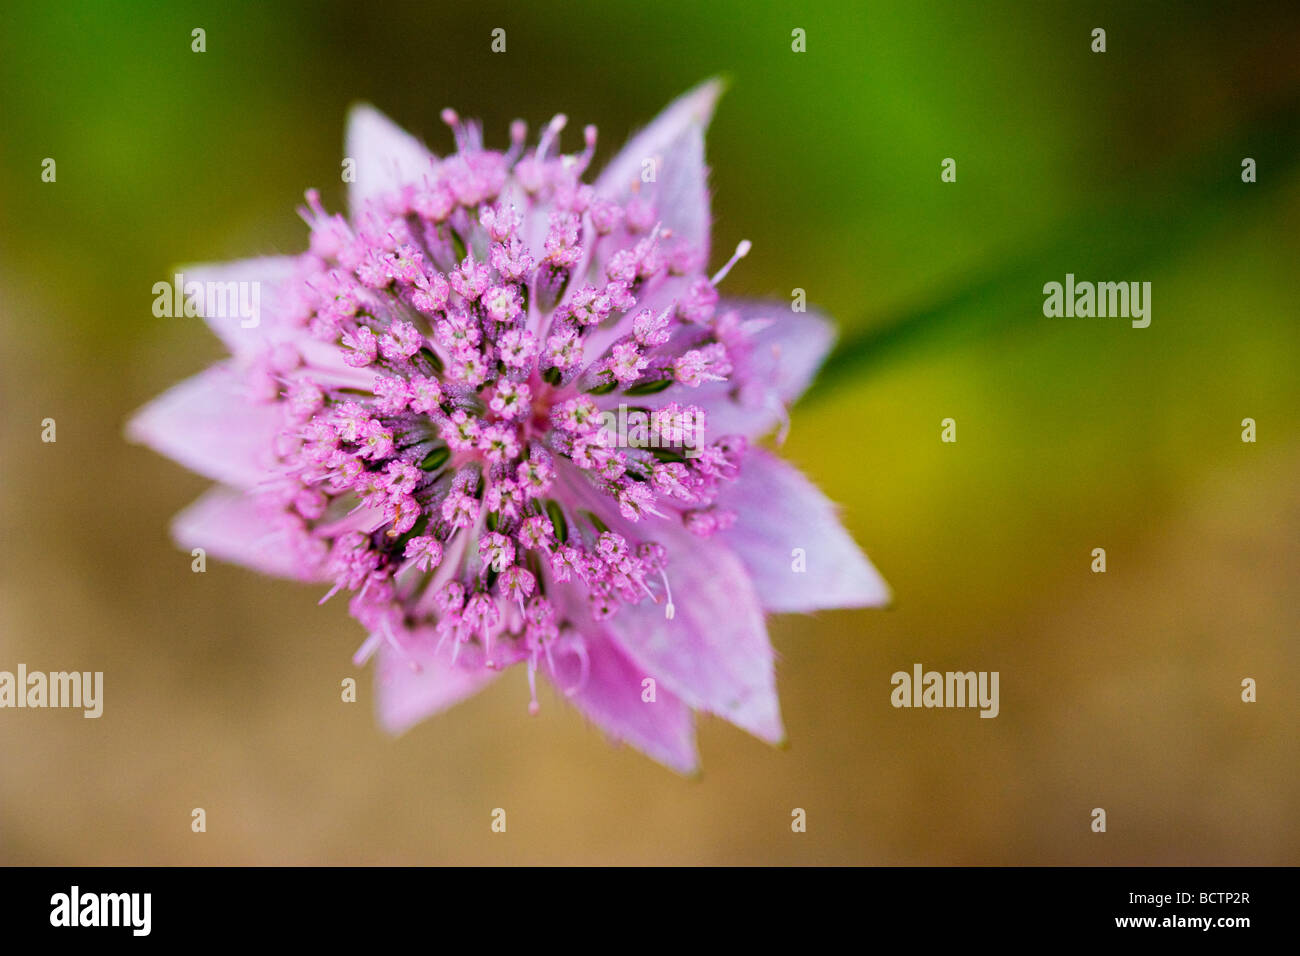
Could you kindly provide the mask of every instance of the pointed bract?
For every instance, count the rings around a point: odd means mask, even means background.
[[[770,743],[780,743],[784,738],[775,683],[774,657],[758,595],[739,558],[718,538],[700,540],[679,528],[656,529],[656,537],[671,554],[685,558],[667,569],[675,613],[667,618],[664,605],[646,602],[623,608],[605,623],[606,630],[634,661],[693,708],[710,712]]]
[[[212,330],[234,355],[253,355],[276,343],[308,338],[305,331],[287,322],[287,300],[292,294],[292,282],[297,271],[297,256],[269,256],[223,263],[196,263],[179,267],[175,272],[183,277],[185,287],[194,287],[193,304]],[[240,285],[257,286],[259,310],[255,321],[242,316],[229,307],[228,290],[233,289],[237,298]]]
[[[676,99],[648,126],[633,137],[608,164],[595,183],[596,194],[614,199],[625,199],[634,194],[654,204],[660,220],[679,239],[695,245],[702,261],[707,261],[710,243],[711,215],[704,152],[704,136],[724,86],[721,80],[712,79]],[[654,182],[643,181],[648,171],[653,171]]]
[[[887,585],[838,520],[833,503],[793,467],[761,448],[748,451],[740,476],[719,494],[719,504],[736,512],[735,524],[720,536],[741,559],[766,610],[774,612],[803,612],[842,607],[879,607],[889,604],[891,597]]]
[[[357,104],[349,112],[345,145],[345,159],[355,161],[355,179],[348,187],[349,208],[354,216],[362,214],[373,200],[400,190],[404,186],[418,183],[434,172],[434,154],[417,139],[369,104]]]
[[[788,422],[790,409],[810,384],[836,339],[834,329],[826,319],[815,311],[796,313],[786,303],[723,299],[717,308],[725,315],[734,314],[738,323],[735,346],[729,351],[739,372],[735,382],[707,382],[693,391],[677,385],[665,392],[664,398],[695,401],[708,411],[711,434],[740,434],[754,439],[782,427]]]
[[[267,511],[260,507],[256,498],[247,492],[218,485],[211,488],[173,519],[172,533],[176,542],[184,549],[202,548],[207,556],[275,576],[304,581],[322,580],[320,561],[299,549],[300,537],[276,525]]]
[[[418,629],[400,649],[379,639],[375,681],[377,714],[383,727],[391,734],[400,734],[420,722],[451,707],[481,690],[500,676],[500,672],[480,666],[470,668],[470,659],[452,664],[453,645],[445,641],[439,650],[437,633],[432,627]]]
[[[692,712],[676,695],[656,682],[653,700],[647,700],[648,692],[644,682],[650,675],[635,664],[615,642],[603,636],[596,635],[583,642],[582,653],[586,666],[576,653],[556,653],[557,673],[551,681],[583,714],[613,740],[630,744],[651,758],[680,773],[689,774],[699,770]]]
[[[277,404],[256,404],[250,399],[247,383],[228,365],[216,365],[178,384],[139,411],[128,424],[127,435],[133,441],[144,444],[208,478],[240,488],[249,488],[266,479],[277,465],[273,441],[285,422],[283,411]]]

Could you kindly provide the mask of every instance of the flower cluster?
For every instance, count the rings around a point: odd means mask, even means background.
[[[719,89],[710,83],[681,98],[624,149],[592,185],[582,181],[595,152],[596,130],[586,127],[580,152],[559,151],[565,117],[555,117],[531,147],[522,121],[512,125],[507,150],[487,149],[479,126],[444,110],[458,149],[441,160],[368,107],[354,113],[347,145],[358,166],[348,216],[329,212],[312,190],[302,211],[311,239],[302,255],[217,267],[223,277],[262,282],[271,300],[266,321],[254,331],[209,318],[234,357],[148,406],[132,424],[132,435],[239,490],[217,489],[178,520],[178,538],[263,570],[331,584],[326,599],[342,590],[368,634],[355,661],[380,653],[381,715],[396,730],[471,693],[507,665],[526,663],[535,713],[539,670],[607,731],[680,771],[695,767],[692,710],[714,711],[770,741],[782,736],[762,611],[881,603],[886,589],[813,487],[751,440],[785,420],[785,406],[803,389],[831,339],[822,320],[721,298],[718,285],[750,244],[710,277],[703,132]],[[638,409],[658,439],[652,447],[626,441],[607,425],[619,405]],[[789,570],[787,555],[799,545],[826,556],[818,583]],[[708,437],[688,454],[675,444],[690,425]]]

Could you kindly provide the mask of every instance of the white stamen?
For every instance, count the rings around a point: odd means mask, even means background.
[[[535,650],[530,657],[528,663],[528,680],[530,692],[530,702],[528,707],[530,715],[536,716],[540,710],[540,706],[537,699],[536,688],[536,681],[537,653]]]
[[[664,585],[667,602],[665,608],[665,619],[672,620],[675,616],[675,606],[672,599],[671,590],[666,573],[661,567],[659,571]]]
[[[579,636],[575,636],[573,647],[574,652],[579,659],[580,671],[577,683],[572,687],[564,690],[565,697],[570,697],[584,687],[587,682],[590,671],[590,662],[584,639]]]
[[[550,122],[544,131],[540,139],[537,154],[538,162],[544,159],[554,139],[565,126],[567,122],[567,115],[558,113]]]
[[[512,166],[518,158],[522,154],[527,133],[527,125],[523,120],[517,119],[510,124],[511,145],[505,156],[506,164]]]
[[[740,242],[730,260],[714,275],[710,281],[711,285],[716,286],[724,279],[734,265],[742,258],[743,258],[750,252],[752,245],[750,241],[746,239]]]
[[[354,665],[359,667],[364,665],[369,659],[377,648],[381,640],[380,635],[374,634],[370,634],[355,654],[352,660]]]

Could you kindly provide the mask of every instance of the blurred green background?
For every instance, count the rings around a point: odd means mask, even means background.
[[[1300,322],[1300,10],[1295,4],[850,2],[792,5],[660,1],[646,4],[7,3],[0,28],[0,429],[0,668],[104,670],[106,713],[96,722],[66,711],[0,711],[0,862],[48,864],[295,863],[1291,863],[1297,860],[1300,571]],[[129,412],[222,354],[201,322],[152,317],[152,285],[183,263],[300,250],[307,234],[293,210],[310,185],[339,209],[343,118],[351,101],[368,100],[445,152],[444,105],[480,118],[498,146],[516,115],[536,129],[558,110],[571,116],[566,149],[587,121],[601,127],[599,162],[679,92],[720,71],[733,79],[710,133],[716,262],[744,236],[755,245],[724,291],[787,300],[796,286],[841,323],[841,349],[799,408],[785,452],[843,506],[846,523],[896,590],[895,609],[778,617],[771,623],[790,749],[774,750],[716,719],[701,719],[702,780],[680,779],[627,748],[613,748],[554,696],[529,720],[524,671],[394,741],[374,725],[368,680],[348,662],[362,635],[341,604],[315,606],[320,592],[214,563],[200,576],[168,539],[168,521],[208,483],[121,437]],[[1001,672],[1001,716],[891,708],[889,675],[912,666]],[[1069,272],[1083,279],[1152,281],[1152,326],[1138,331],[1119,319],[1044,319],[1041,286]],[[340,703],[339,680],[360,676],[361,703]],[[508,834],[489,832],[492,808],[508,809]],[[1108,833],[1089,832],[1091,808],[1108,810]],[[207,810],[208,833],[190,833],[190,808]],[[942,418],[957,419],[958,443],[939,443]],[[1107,548],[1108,573],[1089,572],[1092,548]],[[791,808],[807,809],[808,833],[790,833]],[[1240,702],[1241,678],[1258,680],[1258,703]],[[58,443],[40,443],[42,418],[58,420]],[[1241,158],[1257,160],[1258,183],[1241,183]],[[957,183],[940,183],[942,158],[957,159]],[[1258,421],[1258,443],[1239,440],[1243,417]],[[507,53],[489,52],[493,28],[507,29]],[[1107,53],[1090,52],[1092,28],[1107,29]],[[40,182],[42,158],[57,159],[57,183]],[[793,28],[807,30],[807,53],[791,52]],[[206,29],[207,52],[190,52],[193,28]]]

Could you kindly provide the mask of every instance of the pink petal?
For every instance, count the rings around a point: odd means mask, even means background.
[[[744,351],[729,350],[736,369],[728,382],[708,382],[695,389],[676,384],[660,394],[663,404],[671,401],[699,404],[708,411],[707,428],[710,436],[738,434],[753,438],[767,433],[788,421],[788,409],[807,388],[836,338],[832,323],[816,312],[793,313],[787,303],[724,299],[717,310],[736,309],[742,321],[755,320],[768,323],[748,338],[749,348]]]
[[[169,389],[138,412],[127,424],[127,437],[169,457],[196,472],[229,485],[246,489],[265,479],[274,465],[273,440],[284,424],[283,413],[279,405],[251,403],[240,378],[226,365],[215,365]]]
[[[674,234],[697,247],[702,257],[707,258],[710,236],[711,218],[704,160],[704,135],[723,87],[720,80],[709,80],[676,99],[647,127],[631,139],[603,170],[595,184],[597,196],[624,201],[635,186],[654,203],[664,226],[673,230]],[[657,160],[655,183],[643,183],[641,179],[644,161]]]
[[[400,650],[386,642],[380,643],[376,671],[377,714],[388,733],[399,734],[428,717],[445,710],[482,689],[497,678],[502,672],[483,667],[481,657],[467,659],[463,650],[456,665],[452,665],[452,638],[448,639],[436,655],[438,636],[434,628],[423,628],[404,641]]]
[[[305,562],[291,546],[285,531],[276,529],[259,507],[255,498],[242,491],[216,485],[174,518],[172,529],[173,538],[183,549],[203,548],[208,556],[276,576],[306,581],[322,579],[313,562]]]
[[[784,739],[774,675],[774,653],[770,644],[760,603],[747,572],[735,554],[718,539],[699,539],[674,521],[659,519],[632,527],[601,496],[587,498],[587,504],[610,528],[630,538],[656,540],[666,548],[669,559],[667,574],[676,608],[673,619],[666,618],[664,605],[646,601],[634,606],[624,605],[602,625],[636,664],[662,687],[667,687],[693,709],[711,712],[767,741],[777,743]]]
[[[657,682],[653,702],[643,700],[643,680],[653,675],[639,667],[614,642],[603,635],[593,634],[582,639],[589,668],[585,681],[581,680],[581,667],[577,654],[556,650],[553,654],[559,674],[551,680],[587,718],[596,724],[613,740],[626,742],[658,762],[680,773],[689,774],[699,769],[692,711],[665,687]]]
[[[795,468],[763,449],[753,448],[745,456],[739,478],[725,486],[718,499],[719,505],[735,510],[739,517],[722,538],[734,549],[750,574],[766,611],[801,612],[842,607],[876,607],[888,604],[891,598],[888,586],[837,519],[835,506]],[[795,571],[795,549],[802,549],[805,571]]]
[[[305,327],[296,323],[295,313],[302,308],[297,299],[297,283],[301,281],[296,256],[278,256],[219,263],[191,264],[176,270],[183,278],[183,286],[194,288],[193,300],[200,314],[233,355],[240,357],[259,356],[282,342],[292,345],[302,357],[306,365],[314,371],[318,382],[348,387],[367,388],[373,383],[374,371],[367,369],[354,369],[345,364],[340,350],[332,344],[313,338]],[[231,310],[228,290],[244,284],[257,284],[258,315],[255,323]]]
[[[346,157],[356,162],[356,180],[349,185],[349,207],[354,217],[360,215],[368,202],[381,195],[395,192],[403,186],[420,182],[425,175],[433,172],[435,156],[422,143],[372,106],[361,104],[353,107],[349,115],[346,137]]]
[[[598,197],[623,203],[634,194],[654,204],[659,223],[672,233],[671,248],[681,244],[693,249],[702,263],[707,263],[710,243],[711,215],[705,162],[704,135],[723,87],[721,80],[709,80],[675,100],[646,128],[632,138],[604,169],[593,186]],[[663,309],[685,293],[691,281],[688,276],[666,276],[639,304],[639,308]],[[586,342],[587,355],[596,356],[629,331],[634,312],[629,312],[609,327],[593,330]],[[596,272],[603,272],[607,256],[615,248],[606,242],[597,256]],[[656,160],[654,183],[641,181],[645,161]],[[589,263],[584,257],[577,271],[584,275]],[[590,234],[583,243],[589,250],[594,243]]]
[[[175,270],[182,278],[182,295],[192,283],[198,283],[192,300],[211,329],[234,355],[257,353],[268,346],[297,334],[306,337],[306,333],[286,327],[284,301],[295,270],[295,256],[271,256],[221,263],[189,264]],[[235,300],[230,297],[230,283],[235,284],[235,296],[239,296],[239,285],[256,284],[259,310],[255,320],[242,316],[230,307]]]

